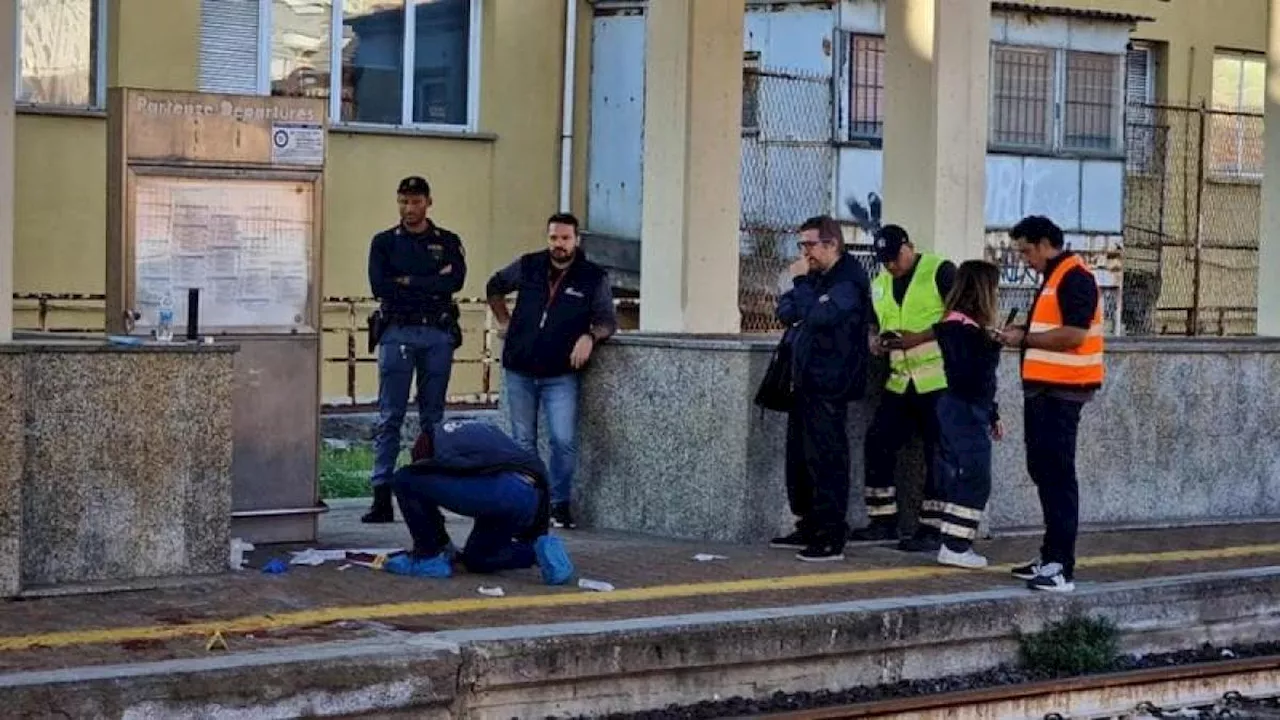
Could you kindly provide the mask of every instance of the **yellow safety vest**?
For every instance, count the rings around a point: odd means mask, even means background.
[[[943,261],[942,257],[929,253],[922,253],[901,305],[895,301],[893,291],[893,278],[887,271],[881,271],[872,283],[873,305],[881,332],[893,331],[918,333],[926,331],[942,319],[945,307],[944,300],[937,290],[936,274]],[[941,350],[936,342],[928,341],[906,351],[896,350],[890,352],[890,374],[885,387],[890,393],[903,394],[913,382],[918,393],[927,393],[945,389],[946,381]]]

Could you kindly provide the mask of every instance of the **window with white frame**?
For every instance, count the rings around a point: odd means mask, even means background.
[[[282,96],[318,97],[329,100],[332,120],[341,123],[448,129],[475,129],[478,103],[480,0],[202,0],[201,89],[214,92],[252,92]]]
[[[1241,177],[1260,177],[1263,169],[1263,120],[1266,66],[1265,55],[1253,53],[1219,51],[1215,53],[1213,64],[1212,97],[1212,111],[1210,118],[1209,170],[1212,174]]]
[[[1120,153],[1123,134],[1123,55],[1116,54],[995,44],[991,47],[989,140],[993,148],[1061,152]]]
[[[98,108],[103,106],[105,98],[105,10],[102,0],[19,0],[19,11],[17,15],[18,67],[14,99],[21,104],[81,108]]]

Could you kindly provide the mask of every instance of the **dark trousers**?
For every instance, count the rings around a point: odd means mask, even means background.
[[[952,551],[963,552],[969,549],[977,535],[983,512],[990,497],[992,450],[990,405],[970,402],[944,391],[937,401],[939,438],[934,465],[941,502],[940,527],[944,543]]]
[[[463,477],[417,474],[406,468],[395,473],[392,484],[404,519],[414,541],[414,554],[420,557],[432,557],[440,553],[449,541],[441,509],[474,518],[473,529],[461,554],[461,560],[470,572],[480,573],[532,567],[537,561],[531,544],[514,539],[515,535],[529,528],[536,516],[539,492],[530,482],[516,473],[504,472],[488,475]]]
[[[936,407],[939,391],[920,395],[912,385],[902,394],[883,392],[866,436],[864,452],[866,468],[864,495],[871,521],[897,524],[898,509],[895,477],[898,455],[914,435],[919,434],[923,441],[925,476],[923,503],[919,517],[922,530],[928,529],[935,532],[939,530],[941,504],[935,478],[934,459],[938,438]]]
[[[848,404],[845,400],[808,396],[800,392],[788,416],[786,450],[786,483],[790,509],[799,519],[797,526],[800,531],[817,539],[843,544],[848,536],[847,514],[850,483],[850,458],[846,425]]]
[[[1078,520],[1079,491],[1075,465],[1078,431],[1082,402],[1061,398],[1046,391],[1025,397],[1025,428],[1027,467],[1032,480],[1037,487],[1046,529],[1040,553],[1041,562],[1062,564],[1067,579],[1073,578]]]

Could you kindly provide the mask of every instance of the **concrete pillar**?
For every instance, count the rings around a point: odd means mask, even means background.
[[[990,25],[989,0],[896,0],[886,3],[885,114],[883,153],[884,222],[904,225],[919,247],[929,248],[955,260],[983,257]]]
[[[13,0],[0,0],[0,343],[12,340],[13,318],[12,306],[14,270],[14,216],[15,111],[14,107],[17,52],[16,33],[17,3]]]
[[[741,329],[738,302],[740,193],[739,186],[744,0],[652,0],[647,7],[644,148],[640,328],[647,331],[698,333],[736,333]]]
[[[1267,0],[1267,59],[1264,126],[1264,169],[1261,190],[1261,203],[1257,284],[1257,334],[1261,336],[1280,337],[1280,284],[1274,280],[1280,275],[1280,0]]]

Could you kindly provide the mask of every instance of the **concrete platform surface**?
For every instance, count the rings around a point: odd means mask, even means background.
[[[958,571],[884,546],[849,546],[846,562],[808,566],[786,551],[581,531],[563,532],[581,576],[613,584],[613,593],[546,587],[532,570],[493,576],[458,575],[446,581],[401,578],[337,561],[271,576],[256,570],[270,557],[289,558],[285,548],[260,548],[243,572],[124,592],[8,601],[0,611],[0,702],[44,702],[56,686],[68,716],[160,717],[199,716],[205,695],[229,692],[260,711],[267,701],[284,703],[257,717],[355,714],[409,707],[451,707],[443,716],[510,717],[597,707],[584,690],[576,706],[540,684],[564,689],[573,679],[611,677],[598,707],[618,709],[628,702],[666,703],[684,697],[659,681],[654,668],[702,667],[713,687],[733,688],[739,681],[714,668],[773,661],[767,681],[743,692],[847,686],[865,680],[917,677],[991,664],[1012,653],[1014,636],[1072,608],[1098,608],[1144,633],[1131,646],[1161,648],[1213,639],[1256,638],[1260,624],[1275,623],[1280,587],[1280,522],[1219,527],[1089,534],[1082,538],[1075,596],[1034,596],[1006,575],[1008,567],[1034,556],[1039,539],[1019,536],[980,543],[995,565],[984,571]],[[402,526],[359,525],[360,503],[341,503],[323,520],[322,547],[402,547],[409,538]],[[465,523],[451,519],[455,541],[465,540]],[[482,596],[481,587],[503,587],[504,597]],[[187,678],[178,696],[165,678]],[[839,662],[813,663],[825,653],[837,653]],[[724,557],[706,561],[693,559],[700,552]],[[171,704],[189,696],[187,711]]]

